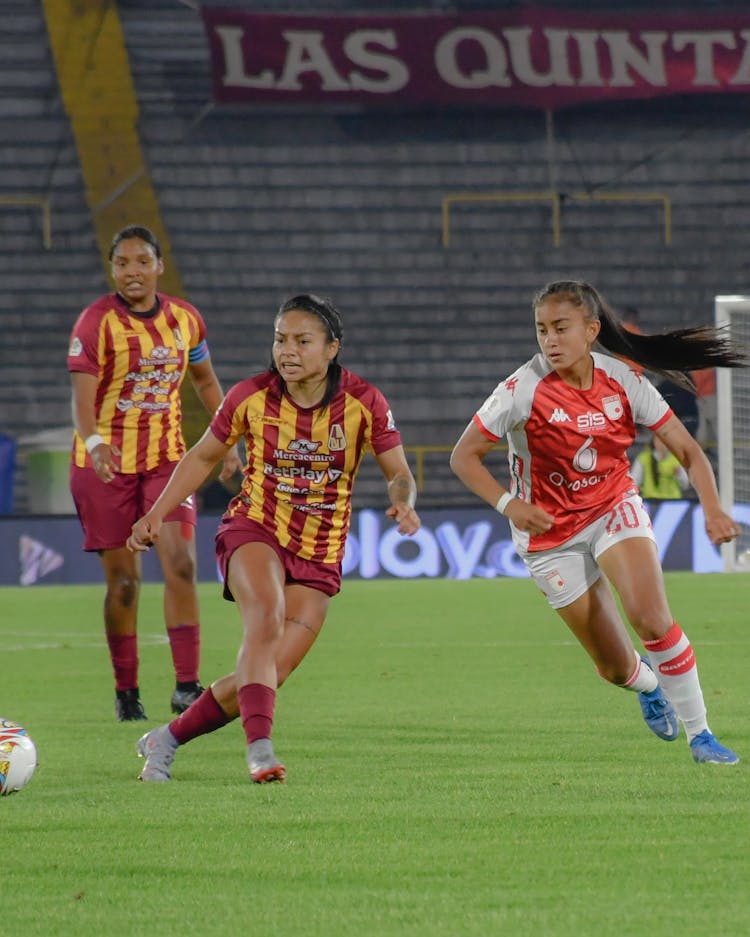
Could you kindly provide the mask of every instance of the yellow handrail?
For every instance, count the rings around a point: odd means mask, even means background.
[[[37,207],[41,209],[42,219],[42,242],[45,249],[49,250],[52,246],[51,217],[51,208],[50,199],[41,197],[27,196],[0,196],[0,207]]]
[[[424,458],[426,454],[435,453],[450,453],[454,449],[453,445],[404,445],[405,452],[414,454],[415,458],[415,479],[417,486],[417,490],[421,492],[424,488]],[[503,442],[498,444],[498,448],[507,450],[507,443]]]
[[[450,247],[450,214],[451,206],[460,202],[498,202],[502,203],[523,202],[550,202],[552,209],[552,219],[553,241],[556,247],[561,245],[561,205],[563,196],[560,192],[549,190],[524,192],[451,193],[442,197],[442,243],[445,248]],[[629,202],[661,202],[664,210],[664,244],[671,244],[671,199],[660,193],[604,192],[576,192],[565,194],[564,198],[575,201],[590,202],[596,201]]]
[[[448,247],[450,243],[450,206],[458,202],[550,202],[552,207],[553,225],[553,235],[555,246],[559,246],[560,240],[560,196],[558,192],[549,190],[543,191],[503,193],[454,193],[444,196],[442,200],[442,242],[444,247]]]
[[[629,193],[607,192],[597,192],[591,193],[580,192],[569,194],[569,198],[582,201],[658,202],[662,204],[664,212],[664,243],[667,245],[671,244],[671,200],[667,197],[660,193]]]

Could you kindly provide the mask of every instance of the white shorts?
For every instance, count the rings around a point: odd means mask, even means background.
[[[586,592],[602,575],[598,562],[599,556],[616,543],[635,537],[644,537],[656,543],[651,521],[640,497],[636,495],[624,499],[606,514],[589,525],[558,547],[538,552],[529,552],[518,549],[519,555],[529,570],[530,574],[553,608],[558,609],[569,605]]]

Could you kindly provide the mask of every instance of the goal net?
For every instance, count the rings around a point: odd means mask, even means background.
[[[741,535],[731,543],[722,545],[721,550],[724,572],[750,571],[750,368],[727,369],[718,368],[717,373],[717,431],[718,483],[723,508],[740,523]],[[750,348],[750,296],[720,296],[715,296],[715,319],[717,326],[727,327],[731,339]]]

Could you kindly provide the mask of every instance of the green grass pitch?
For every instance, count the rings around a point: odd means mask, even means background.
[[[113,937],[272,934],[276,937],[451,937],[497,935],[513,937],[708,937],[750,934],[748,630],[748,578],[684,574],[667,576],[672,610],[696,647],[711,728],[744,758],[737,768],[695,765],[684,741],[662,743],[645,728],[635,696],[606,685],[530,582],[514,580],[346,582],[316,646],[278,696],[274,738],[289,775],[286,785],[254,786],[246,775],[242,729],[236,722],[179,750],[169,785],[138,784],[134,744],[143,730],[168,720],[173,674],[161,619],[161,588],[145,586],[141,602],[141,692],[150,720],[140,724],[118,724],[114,717],[112,677],[100,619],[104,586],[0,589],[0,715],[23,722],[38,745],[40,767],[26,790],[0,800],[2,930],[20,937]],[[204,682],[231,670],[240,637],[239,615],[212,584],[201,584]]]

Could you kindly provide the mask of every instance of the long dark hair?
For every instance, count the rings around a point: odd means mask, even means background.
[[[563,280],[549,283],[534,297],[532,307],[534,311],[543,303],[549,301],[566,301],[583,310],[587,319],[597,319],[601,324],[598,343],[614,355],[629,359],[695,393],[696,389],[693,380],[687,372],[704,368],[721,367],[735,368],[750,365],[748,349],[730,339],[725,330],[707,325],[673,330],[658,334],[640,334],[629,331],[595,288],[585,281]]]
[[[328,333],[328,342],[338,339],[340,347],[343,342],[343,326],[340,314],[333,304],[329,299],[319,297],[311,293],[304,293],[293,296],[281,303],[277,313],[277,318],[287,312],[292,311],[304,311],[312,314],[322,321]],[[342,371],[337,355],[329,362],[327,374],[326,392],[317,407],[324,408],[328,404],[338,389],[340,384]],[[271,370],[278,373],[276,366],[272,361]],[[282,378],[282,389],[284,385]]]

